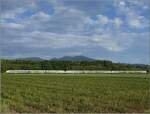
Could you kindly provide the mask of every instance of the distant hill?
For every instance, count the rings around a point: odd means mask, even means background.
[[[65,56],[58,58],[53,58],[49,60],[53,61],[94,61],[95,59],[84,56]],[[46,60],[39,57],[27,57],[25,58],[17,58],[14,60],[26,60],[29,61],[27,60],[34,61],[39,61]]]
[[[24,60],[29,61],[27,60],[34,61],[42,61],[43,59],[39,57],[29,57],[25,58],[18,58],[15,60]]]
[[[94,61],[94,59],[84,56],[63,56],[65,57],[57,58],[53,58],[50,60],[63,61]]]
[[[149,68],[150,68],[150,65],[142,64],[131,64],[134,66],[138,68],[144,69]]]

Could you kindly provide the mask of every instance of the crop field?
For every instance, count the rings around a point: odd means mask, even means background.
[[[56,112],[59,113],[59,112],[63,113],[68,112],[85,113],[92,112],[97,113],[101,112],[105,113],[110,112],[149,112],[149,81],[150,77],[146,74],[2,74],[1,81],[1,112],[38,112],[42,113],[47,112],[52,113]]]

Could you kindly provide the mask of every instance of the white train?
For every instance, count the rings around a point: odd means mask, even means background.
[[[42,73],[57,74],[62,74],[60,73],[65,74],[85,74],[83,73],[87,74],[85,73],[90,74],[99,74],[103,73],[105,74],[109,74],[113,73],[111,74],[120,73],[138,73],[145,74],[148,72],[146,71],[113,71],[99,70],[66,70],[68,71],[60,70],[7,70],[6,73],[38,73],[42,74]]]

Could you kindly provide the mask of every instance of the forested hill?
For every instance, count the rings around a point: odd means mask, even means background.
[[[1,60],[1,71],[4,72],[8,70],[148,70],[148,65],[129,64],[118,63],[114,63],[111,61],[102,60],[84,61],[73,61],[55,60],[43,60],[39,61],[27,60],[8,60],[5,59]]]

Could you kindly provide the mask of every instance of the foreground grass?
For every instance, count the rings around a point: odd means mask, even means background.
[[[108,112],[144,112],[148,111],[149,107],[149,76],[145,74],[112,74],[114,75],[108,74],[86,74],[82,75],[76,74],[77,75],[71,74],[63,74],[55,75],[57,74],[49,75],[37,75],[21,74],[13,75],[3,74],[2,79],[2,112],[50,112],[48,113],[57,112],[103,112],[107,113]]]

